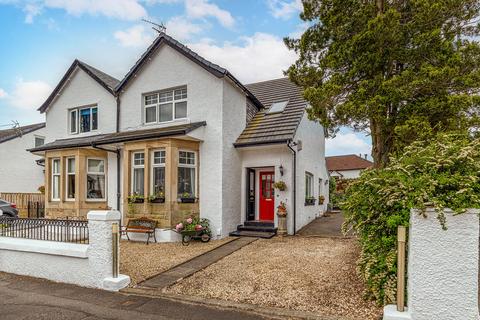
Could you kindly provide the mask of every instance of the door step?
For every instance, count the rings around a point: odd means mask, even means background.
[[[239,230],[232,232],[231,231],[230,236],[234,236],[241,237],[241,236],[250,237],[262,238],[269,239],[275,236],[276,234],[276,232],[268,232],[248,231],[237,231]]]
[[[242,236],[253,237],[264,238],[269,239],[276,235],[277,231],[277,227],[276,229],[273,222],[257,221],[246,221],[244,225],[238,225],[237,230],[230,233],[231,236]]]

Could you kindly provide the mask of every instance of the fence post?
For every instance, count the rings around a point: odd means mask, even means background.
[[[397,233],[397,240],[398,244],[397,251],[397,311],[402,312],[404,311],[404,307],[405,303],[404,304],[405,292],[405,256],[406,234],[406,228],[403,226],[398,226]]]
[[[116,222],[112,224],[112,268],[113,266],[112,274],[113,278],[118,278],[119,270],[119,224]]]

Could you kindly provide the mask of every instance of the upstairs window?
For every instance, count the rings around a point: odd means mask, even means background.
[[[90,132],[98,129],[98,108],[95,106],[93,107],[78,108],[70,110],[69,123],[69,129],[71,134]]]
[[[187,117],[187,88],[179,88],[146,95],[144,97],[144,120],[146,124],[167,122],[177,119],[182,119]]]
[[[307,172],[305,174],[305,198],[308,199],[313,197],[313,187],[314,189],[313,182],[313,176],[311,173]]]

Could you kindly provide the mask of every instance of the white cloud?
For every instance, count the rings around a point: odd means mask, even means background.
[[[26,23],[33,23],[35,17],[41,14],[45,8],[65,10],[69,15],[79,16],[86,14],[94,16],[101,15],[111,18],[115,18],[123,20],[137,20],[148,15],[144,7],[138,2],[141,0],[0,0],[0,3],[17,5],[22,8],[26,15],[25,20]]]
[[[244,37],[240,38],[240,44],[234,44],[227,42],[220,46],[215,44],[210,41],[203,41],[198,43],[188,44],[190,48],[205,58],[226,68],[242,81],[243,83],[247,83],[281,77],[283,76],[282,71],[287,69],[297,58],[296,54],[286,48],[281,38],[275,36],[270,34],[261,33],[257,33],[250,37]]]
[[[167,29],[168,34],[178,40],[186,40],[190,39],[192,35],[198,34],[204,30],[204,26],[197,24],[193,23],[184,17],[180,16],[173,17],[168,21],[167,21],[165,25]]]
[[[267,4],[270,8],[270,12],[275,18],[288,19],[294,14],[298,12],[303,10],[302,0],[293,0],[289,1],[281,0],[267,0]]]
[[[231,13],[225,10],[221,9],[216,5],[211,3],[207,0],[185,0],[185,5],[186,13],[188,17],[196,19],[209,17],[213,17],[217,19],[224,27],[233,27],[235,20],[231,14]]]
[[[7,93],[4,89],[0,88],[0,99],[5,98],[7,97]]]
[[[35,110],[45,101],[52,90],[51,86],[45,82],[39,81],[24,81],[23,79],[19,79],[15,85],[12,93],[8,97],[8,101],[11,106],[24,110]]]
[[[357,154],[368,154],[370,157],[371,151],[371,145],[365,141],[362,137],[364,135],[358,133],[348,132],[344,133],[340,132],[336,136],[335,138],[326,140],[326,154],[329,155]]]
[[[164,4],[171,4],[180,3],[184,0],[144,0],[147,5]]]
[[[154,37],[152,33],[148,34],[144,25],[136,25],[124,31],[116,31],[113,36],[118,40],[119,40],[121,45],[127,47],[143,47],[149,45],[153,41]]]

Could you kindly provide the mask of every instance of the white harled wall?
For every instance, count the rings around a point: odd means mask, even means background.
[[[43,158],[35,155],[25,150],[35,147],[35,136],[45,137],[45,127],[0,144],[0,192],[27,193],[37,193],[39,187],[44,185],[44,167],[37,165],[35,161]]]
[[[85,72],[81,69],[77,67],[55,100],[51,105],[46,112],[46,143],[59,139],[72,138],[80,137],[99,134],[112,133],[116,131],[116,102],[115,97]],[[68,125],[69,117],[69,109],[85,106],[97,105],[98,109],[98,130],[92,131],[87,133],[69,134],[69,129]]]
[[[303,117],[297,129],[294,141],[298,142],[301,139],[302,149],[297,152],[297,210],[296,227],[297,231],[302,227],[310,222],[317,217],[323,214],[326,210],[329,199],[328,185],[325,185],[324,182],[329,179],[325,161],[325,142],[324,129],[318,122],[310,121],[306,112]],[[316,199],[315,205],[311,206],[305,206],[305,174],[306,170],[314,175],[313,195]],[[325,198],[324,204],[320,206],[318,202],[319,192],[322,192]],[[322,191],[319,190],[319,177],[323,182]]]

